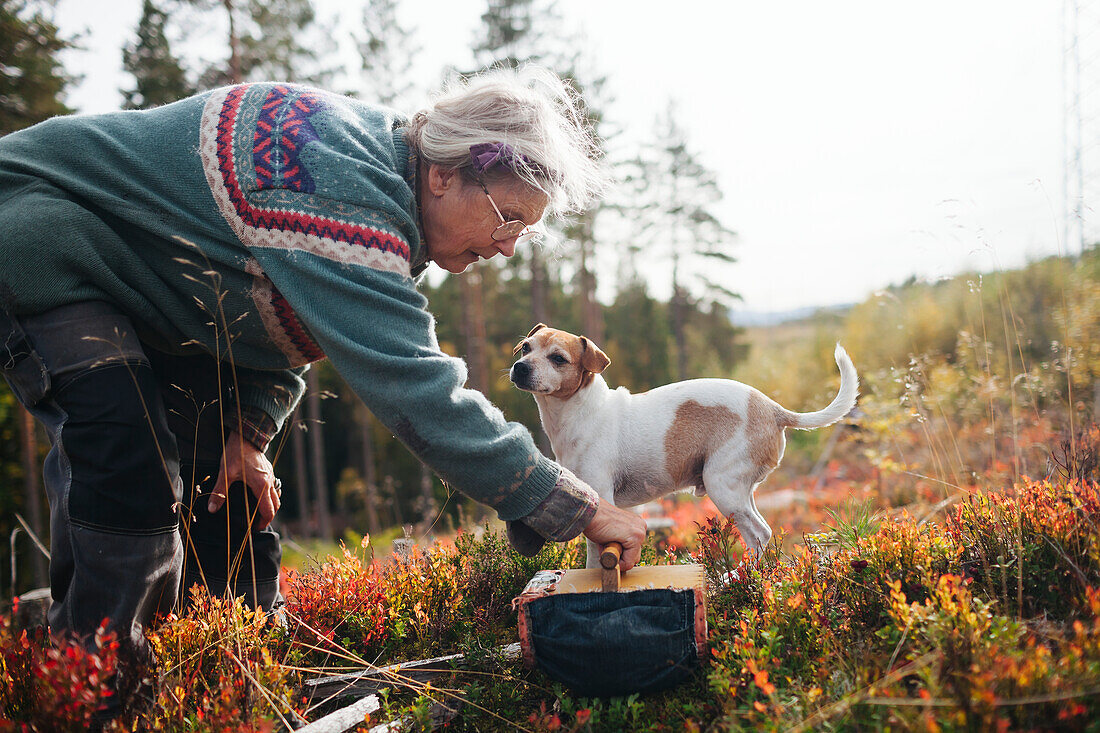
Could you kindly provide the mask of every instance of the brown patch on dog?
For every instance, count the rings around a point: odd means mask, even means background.
[[[702,474],[705,463],[711,453],[729,440],[742,422],[742,418],[724,405],[705,406],[694,400],[688,400],[678,407],[673,421],[666,433],[664,441],[666,470],[678,487],[703,486]]]
[[[577,390],[586,387],[593,381],[595,374],[603,372],[611,362],[608,356],[601,350],[585,337],[580,337],[579,341],[582,347],[582,352],[580,363],[583,370]]]
[[[753,391],[749,395],[746,418],[746,438],[749,448],[749,458],[765,476],[779,464],[782,441],[782,427],[779,423],[776,405],[758,392]]]
[[[518,355],[525,341],[539,330],[547,327],[546,325],[540,322],[532,328],[524,339],[517,343],[513,350],[513,356]]]
[[[597,346],[587,338],[582,336],[580,340],[582,351],[581,363],[584,369],[594,373],[601,373],[610,365],[611,361],[609,357]]]
[[[566,353],[569,363],[560,368],[563,373],[563,379],[560,386],[551,396],[562,398],[568,398],[577,392],[582,386],[586,386],[593,378],[591,372],[587,372],[582,366],[583,348],[580,338],[566,332],[554,330],[544,338],[544,342],[549,342],[550,348],[556,346]]]

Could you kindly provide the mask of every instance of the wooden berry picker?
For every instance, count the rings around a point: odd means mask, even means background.
[[[518,626],[522,656],[527,666],[541,668],[548,676],[569,686],[579,696],[616,696],[667,689],[687,679],[698,666],[705,652],[706,632],[705,577],[702,565],[638,566],[620,576],[619,563],[622,547],[614,542],[601,551],[601,568],[578,570],[548,570],[537,573],[513,602],[518,612]]]

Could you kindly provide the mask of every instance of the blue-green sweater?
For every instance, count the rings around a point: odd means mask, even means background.
[[[326,356],[373,413],[419,457],[458,490],[497,509],[503,519],[523,518],[552,495],[562,469],[539,453],[525,427],[509,422],[481,394],[465,388],[466,364],[441,352],[425,298],[415,289],[409,268],[425,260],[417,222],[410,152],[394,112],[307,87],[262,82],[223,88],[153,110],[56,118],[0,139],[0,300],[11,313],[36,313],[80,300],[109,300],[133,319],[142,340],[157,349],[183,354],[198,348],[234,362],[239,372],[242,406],[261,410],[280,426],[301,395],[303,366]],[[542,534],[557,535],[575,516],[556,519]]]

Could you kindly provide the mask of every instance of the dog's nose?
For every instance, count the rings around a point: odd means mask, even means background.
[[[519,361],[514,363],[511,369],[511,377],[512,381],[517,383],[526,379],[530,375],[531,369],[530,365],[523,361]]]

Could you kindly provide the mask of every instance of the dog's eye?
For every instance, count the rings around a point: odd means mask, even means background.
[[[525,355],[529,353],[530,353],[531,349],[530,345],[527,343],[523,343],[521,349],[521,353]]]
[[[566,358],[559,354],[553,354],[548,358],[554,363],[560,365],[565,365],[569,363]]]

